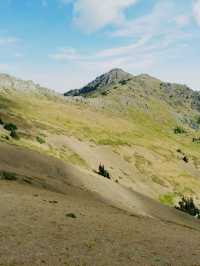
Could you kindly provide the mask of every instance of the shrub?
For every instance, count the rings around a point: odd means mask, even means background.
[[[10,135],[11,137],[17,140],[19,139],[19,137],[16,131],[17,130],[11,130]]]
[[[105,91],[101,92],[101,95],[106,96],[108,95],[108,91]]]
[[[195,205],[194,201],[192,197],[188,198],[187,198],[183,196],[181,200],[179,201],[178,206],[175,206],[175,208],[183,212],[185,212],[200,219],[200,211]]]
[[[193,138],[192,141],[194,143],[198,143],[199,145],[200,141],[200,137],[196,138]]]
[[[188,157],[186,156],[184,156],[183,159],[184,162],[188,163],[189,161]]]
[[[13,181],[17,180],[17,177],[15,173],[8,172],[4,171],[0,172],[0,179],[4,180]]]
[[[159,196],[159,200],[162,204],[170,206],[173,206],[174,205],[175,195],[174,193],[167,193]]]
[[[182,134],[186,133],[185,129],[182,128],[178,126],[174,129],[174,133],[177,134]]]
[[[108,171],[106,170],[105,169],[104,165],[101,165],[100,163],[99,168],[98,174],[103,176],[109,179],[110,179],[110,175]]]
[[[67,217],[75,219],[77,218],[75,214],[73,213],[70,213],[66,214],[66,218]]]
[[[36,139],[40,144],[44,144],[45,142],[45,140],[39,136],[37,136]]]
[[[4,123],[1,117],[0,119],[0,125],[4,125]]]
[[[17,130],[17,126],[15,124],[11,123],[7,123],[4,125],[4,129],[6,129],[8,131],[16,131]]]

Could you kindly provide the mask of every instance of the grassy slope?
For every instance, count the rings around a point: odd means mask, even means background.
[[[105,164],[109,164],[111,173],[114,178],[128,179],[132,180],[128,185],[134,188],[136,182],[143,183],[152,190],[148,194],[164,202],[167,197],[167,204],[169,200],[168,194],[173,198],[180,193],[191,193],[200,198],[200,191],[199,170],[200,166],[199,149],[199,145],[192,143],[192,137],[200,134],[185,126],[188,134],[178,135],[173,134],[173,129],[177,124],[177,117],[173,114],[174,109],[168,105],[163,101],[156,98],[147,91],[141,92],[138,87],[133,91],[130,90],[130,85],[126,85],[112,91],[106,96],[100,96],[96,99],[91,99],[89,104],[85,101],[81,102],[65,101],[61,98],[54,96],[49,97],[33,92],[2,92],[0,99],[0,113],[2,118],[6,121],[13,121],[18,125],[21,137],[19,141],[9,140],[5,140],[4,135],[7,133],[1,129],[1,141],[5,141],[17,145],[23,146],[46,153],[72,163],[91,170],[93,167],[85,156],[66,145],[60,147],[48,141],[51,135],[58,135],[72,136],[81,141],[89,143],[89,145],[105,145],[109,147],[109,150],[115,152],[120,159],[130,166],[130,170],[128,174],[124,173],[115,177],[115,169],[121,166],[112,163],[112,157],[110,163],[105,160]],[[175,150],[180,149],[189,157],[189,164],[182,162],[182,155]],[[149,86],[154,88],[156,96],[158,93],[158,84],[153,80]],[[44,139],[45,143],[41,144],[35,139],[39,136]],[[192,110],[191,117],[196,115]],[[96,152],[91,156],[97,156]]]

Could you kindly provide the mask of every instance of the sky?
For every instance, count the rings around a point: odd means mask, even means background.
[[[146,73],[163,80],[186,84],[196,90],[200,90],[200,0],[68,0],[0,0],[0,72],[10,74],[22,79],[31,80],[60,92],[64,92],[73,89],[79,88],[92,80],[97,76],[114,68],[120,68],[135,75]]]

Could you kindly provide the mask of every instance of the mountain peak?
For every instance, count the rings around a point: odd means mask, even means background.
[[[112,73],[116,73],[125,74],[129,74],[129,73],[120,68],[115,68],[111,69],[108,73],[107,71],[107,74]]]
[[[96,91],[104,87],[106,87],[114,83],[118,83],[120,81],[128,79],[133,78],[133,75],[130,74],[119,68],[114,68],[108,72],[99,76],[94,80],[82,88],[78,90],[72,90],[66,93],[65,92],[65,96],[78,96],[85,95],[92,92]]]

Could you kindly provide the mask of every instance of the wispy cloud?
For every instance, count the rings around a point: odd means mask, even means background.
[[[147,35],[148,36],[152,36],[156,37],[158,35],[166,35],[170,32],[177,30],[184,27],[190,23],[190,17],[186,14],[182,14],[182,12],[178,10],[174,2],[172,1],[159,1],[154,7],[152,11],[148,14],[140,17],[136,19],[126,20],[126,22],[119,27],[116,31],[114,31],[113,35],[119,37],[124,37],[135,36],[135,37]]]
[[[118,29],[111,33],[112,37],[118,38],[117,37],[123,38],[131,37],[133,41],[131,44],[117,47],[100,50],[89,54],[83,54],[73,48],[61,48],[56,50],[58,51],[48,56],[56,61],[75,62],[78,64],[86,63],[92,65],[96,64],[109,65],[119,64],[123,62],[125,66],[125,62],[130,65],[130,57],[132,62],[135,60],[139,60],[141,62],[153,62],[157,60],[158,55],[172,48],[176,49],[177,45],[181,45],[186,44],[188,39],[192,38],[192,35],[184,29],[190,22],[190,17],[187,15],[182,13],[175,9],[172,1],[167,2],[161,2],[157,3],[152,11],[148,14],[137,19],[125,20],[123,24],[118,25]],[[118,1],[118,4],[123,2],[127,5],[131,3],[131,1]]]
[[[75,12],[75,18],[76,23],[81,23],[88,31],[92,32],[111,24],[116,26],[111,28],[109,33],[110,47],[106,49],[93,50],[90,52],[81,51],[73,47],[57,48],[55,52],[48,56],[52,59],[61,62],[63,67],[68,68],[75,67],[79,73],[84,73],[89,77],[88,73],[93,73],[94,76],[101,73],[116,67],[120,67],[133,73],[147,72],[151,73],[166,59],[168,64],[178,58],[187,49],[187,45],[194,36],[190,31],[190,24],[192,24],[192,13],[179,7],[175,1],[157,1],[151,10],[147,13],[138,17],[126,17],[124,12],[125,8],[135,4],[137,1],[106,1],[106,8],[110,5],[115,5],[114,12],[107,17],[106,10],[104,13],[104,5],[105,1],[81,0],[74,0],[74,7],[80,7]],[[115,40],[123,40],[129,44],[125,45],[114,46]],[[117,23],[114,19],[118,16]],[[103,8],[98,8],[99,4]],[[105,30],[108,34],[108,29]],[[85,9],[87,5],[87,11]]]
[[[125,16],[124,11],[129,7],[130,7],[140,0],[82,0],[76,0],[72,1],[68,0],[59,0],[63,3],[67,4],[73,2],[74,14],[74,23],[80,28],[84,31],[89,32],[93,32],[101,29],[108,25],[117,25],[121,24],[125,20]]]

